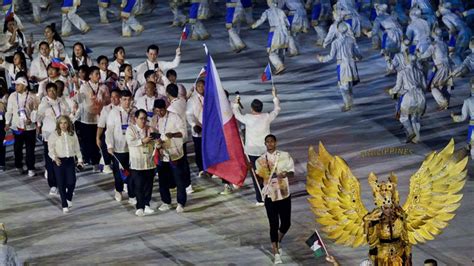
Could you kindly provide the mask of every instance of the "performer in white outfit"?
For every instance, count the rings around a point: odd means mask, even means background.
[[[33,80],[37,82],[39,82],[47,78],[48,78],[48,73],[47,68],[51,61],[49,45],[48,43],[43,41],[39,45],[39,53],[35,59],[31,62],[31,65],[29,71],[29,77]]]
[[[227,11],[226,18],[226,28],[228,32],[229,36],[229,42],[231,47],[234,52],[238,53],[244,49],[246,45],[241,39],[239,34],[240,32],[240,28],[241,22],[245,20],[245,12],[243,8],[240,0],[227,0],[226,7]]]
[[[201,20],[206,20],[209,14],[209,9],[208,0],[191,0],[191,5],[189,11],[189,22],[192,26],[192,30],[191,37],[192,40],[207,40],[210,36]]]
[[[78,8],[81,4],[81,0],[63,0],[62,8],[62,27],[61,34],[64,38],[71,34],[71,25],[74,25],[78,29],[84,34],[90,31],[90,27],[80,16],[76,14]]]
[[[186,21],[186,15],[184,15],[183,11],[183,7],[185,0],[169,0],[169,5],[171,10],[173,14],[173,19],[172,26],[175,26],[180,27],[185,25]]]
[[[29,0],[29,1],[31,4],[33,13],[34,23],[37,24],[41,23],[41,10],[44,9],[49,8],[50,4],[48,1],[49,0]]]
[[[400,73],[397,77],[397,82],[394,88],[389,90],[389,94],[396,98],[395,93],[399,98],[397,108],[399,115],[399,120],[405,128],[407,136],[406,143],[410,142],[417,143],[420,139],[420,120],[426,109],[426,100],[423,92],[426,88],[426,80],[421,70],[416,65],[415,60],[415,56],[411,55],[407,60],[410,62],[407,65]]]
[[[414,46],[423,54],[430,44],[430,32],[431,32],[429,23],[421,17],[421,11],[415,8],[410,11],[410,17],[411,21],[406,30],[406,36],[409,41],[410,39],[410,45]]]
[[[432,36],[434,40],[425,52],[418,56],[420,60],[432,58],[434,65],[428,76],[428,88],[432,93],[434,98],[439,106],[438,110],[444,110],[448,108],[451,91],[453,84],[452,79],[448,79],[451,73],[451,69],[448,52],[448,47],[442,38],[442,33],[441,29],[437,28],[433,32]]]
[[[320,62],[327,62],[336,57],[337,63],[337,69],[336,67],[339,88],[345,105],[340,109],[344,112],[349,111],[352,107],[353,102],[352,93],[352,89],[359,81],[358,71],[355,61],[362,58],[355,40],[349,33],[348,35],[349,29],[347,23],[341,21],[338,26],[338,36],[336,40],[332,42],[330,54],[326,56],[317,55]]]
[[[109,8],[111,0],[98,0],[99,13],[100,17],[100,23],[104,24],[108,24],[109,22],[108,18],[107,17],[107,9]]]
[[[278,0],[278,7],[284,10],[288,10],[287,16],[290,26],[291,39],[289,37],[289,55],[294,56],[298,54],[298,49],[296,44],[295,39],[299,33],[307,33],[309,26],[305,8],[303,4],[302,0]]]
[[[395,17],[387,13],[387,4],[375,5],[377,16],[373,22],[372,35],[373,48],[381,48],[381,53],[385,55],[391,56],[396,53],[400,51],[401,41],[402,43],[403,33],[402,28]]]
[[[253,29],[257,28],[267,20],[269,24],[270,28],[267,41],[267,51],[269,54],[269,59],[275,70],[274,74],[278,75],[286,69],[283,63],[285,53],[285,49],[288,48],[291,36],[289,29],[290,24],[285,14],[281,9],[277,7],[273,0],[266,0],[269,8],[263,12],[261,16],[251,27]]]
[[[462,122],[468,119],[469,117],[470,121],[469,123],[467,141],[470,146],[471,159],[474,160],[474,78],[472,78],[471,81],[471,97],[465,100],[462,107],[462,111],[461,115],[455,115],[452,113],[451,115],[455,123],[456,122]]]
[[[122,0],[121,6],[122,10],[121,12],[122,24],[122,36],[125,37],[131,37],[132,31],[132,30],[139,34],[144,31],[144,28],[140,23],[135,17],[136,14],[138,9],[136,0]]]
[[[316,45],[322,46],[328,32],[329,25],[331,24],[331,20],[332,8],[330,0],[307,0],[306,5],[306,9],[311,9],[311,25],[314,29],[316,33],[317,37]]]

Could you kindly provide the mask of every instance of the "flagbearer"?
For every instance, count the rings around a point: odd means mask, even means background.
[[[121,6],[122,10],[121,12],[122,24],[122,36],[125,37],[131,37],[132,31],[132,30],[139,34],[144,31],[144,28],[135,17],[135,15],[137,12],[137,5],[136,0],[122,0]]]
[[[251,114],[242,114],[240,108],[240,98],[237,99],[233,106],[233,113],[238,121],[245,125],[245,152],[249,158],[253,168],[255,169],[255,162],[258,158],[261,155],[265,152],[264,137],[270,134],[270,123],[276,118],[280,111],[280,101],[277,95],[275,86],[272,91],[274,107],[273,111],[269,113],[262,113],[263,108],[263,104],[259,99],[254,99],[251,104]],[[263,206],[264,202],[261,196],[260,189],[263,180],[258,180],[259,184],[258,184],[254,177],[252,179],[256,193],[256,206]]]
[[[256,160],[256,174],[263,179],[264,185],[262,192],[265,202],[265,206],[270,226],[270,237],[272,245],[272,252],[274,255],[274,264],[282,264],[281,255],[282,250],[281,245],[282,239],[289,229],[291,224],[291,199],[288,178],[294,178],[294,162],[290,155],[286,152],[277,150],[277,138],[270,134],[265,137],[265,144],[267,151]]]

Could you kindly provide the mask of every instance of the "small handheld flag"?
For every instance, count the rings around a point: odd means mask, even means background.
[[[4,146],[9,146],[14,144],[14,135],[11,133],[6,135],[4,140],[3,143]]]
[[[306,243],[310,248],[312,250],[315,257],[319,257],[327,255],[327,251],[322,240],[323,239],[320,239],[319,235],[316,230],[306,241]]]
[[[267,80],[272,80],[272,73],[270,64],[267,64],[267,65],[261,77],[262,82],[269,81]]]
[[[179,43],[178,47],[179,46],[180,48],[182,41],[182,40],[186,40],[188,38],[190,31],[188,25],[185,25],[182,31],[182,32]]]
[[[67,70],[70,68],[59,58],[52,58],[51,63],[53,67],[58,68],[63,70]]]

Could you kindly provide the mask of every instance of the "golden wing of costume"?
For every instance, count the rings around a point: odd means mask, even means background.
[[[411,245],[434,239],[455,215],[453,212],[460,206],[459,202],[463,196],[460,192],[466,181],[468,159],[466,155],[461,156],[454,152],[454,141],[452,140],[440,153],[434,152],[427,156],[421,166],[415,174],[411,175],[409,193],[405,203],[401,208],[397,187],[397,177],[392,173],[387,181],[378,182],[375,173],[370,173],[368,181],[372,189],[375,203],[377,207],[370,212],[365,208],[361,200],[360,185],[358,180],[352,173],[346,162],[340,157],[330,155],[321,142],[318,155],[313,147],[309,148],[308,172],[306,188],[311,197],[308,199],[318,222],[328,237],[337,243],[353,247],[369,244],[369,256],[375,265],[382,266],[411,265]]]

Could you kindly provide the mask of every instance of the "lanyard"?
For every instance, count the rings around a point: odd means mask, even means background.
[[[44,61],[42,57],[40,55],[40,60],[45,69],[47,70],[47,66]]]
[[[22,107],[23,111],[26,107],[27,102],[29,94],[29,92],[28,90],[25,98],[25,101],[23,105],[23,109]],[[17,103],[18,108],[20,109],[19,96],[18,92],[16,95]]]
[[[53,106],[49,101],[47,98],[48,103],[50,106],[55,116],[56,119],[58,116]],[[59,116],[61,116],[61,108],[59,100],[58,103]]]
[[[120,111],[120,118],[122,127],[124,125],[128,125],[129,120],[130,118],[130,113],[132,112],[128,112],[127,115],[128,115],[127,118],[126,122],[127,124],[124,124],[123,121],[122,115],[122,111]],[[112,110],[112,107],[111,108]]]
[[[94,96],[96,96],[99,90],[99,86],[96,93],[96,90],[95,92],[92,86],[88,80],[87,84],[88,82],[88,85],[93,93]]]

